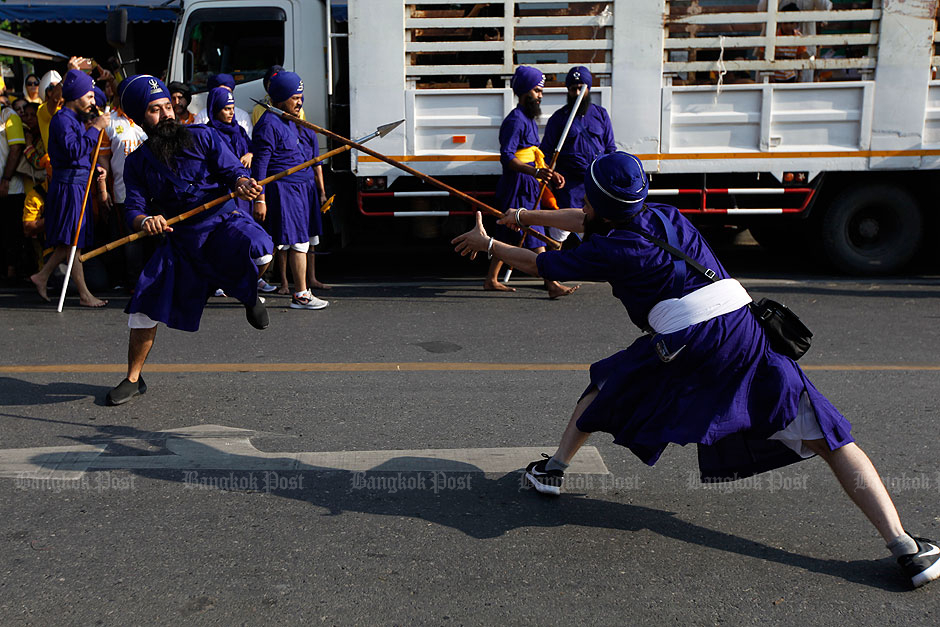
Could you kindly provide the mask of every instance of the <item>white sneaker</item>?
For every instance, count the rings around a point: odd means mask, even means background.
[[[303,291],[305,292],[294,293],[290,307],[296,309],[306,309],[315,310],[322,309],[328,306],[330,302],[315,297],[310,290]]]
[[[276,291],[277,287],[266,282],[263,278],[259,278],[257,283],[258,291],[264,293],[268,293]]]

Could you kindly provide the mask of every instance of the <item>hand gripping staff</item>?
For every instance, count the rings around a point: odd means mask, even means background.
[[[553,173],[561,150],[565,142],[578,110],[584,97],[589,91],[588,85],[582,85],[580,89],[576,100],[572,107],[565,125],[557,143],[551,161],[549,168],[550,174]],[[548,177],[541,184],[538,197],[532,209],[537,211],[540,207],[541,199],[548,184]],[[503,279],[504,283],[508,282],[511,276],[512,271],[512,267],[507,267]],[[521,247],[526,239],[524,234],[518,245]]]
[[[445,190],[478,209],[495,217],[503,217],[503,213],[471,196],[441,181],[408,166],[395,159],[360,145],[360,142],[350,140],[328,130],[260,101],[252,99],[258,104],[264,107],[269,111],[286,119],[336,140],[408,173],[428,183]],[[562,245],[553,239],[530,229],[526,228],[526,232],[544,242],[555,249],[559,249]]]
[[[83,198],[78,221],[76,227],[72,245],[70,250],[68,262],[63,284],[57,308],[58,313],[62,313],[71,272],[75,257],[83,219],[91,185],[97,168],[97,161],[103,138],[106,133],[102,128],[92,155],[90,169]],[[83,261],[87,255],[81,255],[78,260]]]
[[[317,157],[270,176],[257,183],[262,186],[285,177],[298,171],[315,165],[331,157],[351,149],[353,145],[345,145]],[[234,199],[236,195],[233,191],[227,194],[167,220],[168,227],[214,207],[229,200]],[[82,261],[115,249],[128,243],[147,236],[147,232],[139,231],[84,254],[78,258]],[[359,139],[354,143],[364,143],[376,137],[383,137],[400,125],[404,120],[383,125],[379,127],[372,133]]]

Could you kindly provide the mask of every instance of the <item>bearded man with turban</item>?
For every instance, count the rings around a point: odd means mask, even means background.
[[[697,229],[672,206],[645,202],[650,185],[641,163],[634,155],[617,152],[595,159],[585,176],[585,208],[550,211],[511,210],[499,221],[504,224],[549,226],[587,234],[583,243],[574,250],[537,253],[500,243],[488,236],[477,213],[477,228],[454,239],[458,253],[472,256],[482,251],[526,272],[557,280],[588,280],[608,282],[635,325],[647,332],[626,349],[590,366],[590,381],[575,409],[554,455],[527,465],[524,478],[540,493],[559,495],[566,467],[593,431],[607,432],[649,466],[655,464],[670,443],[698,445],[702,481],[736,480],[818,455],[827,462],[848,494],[872,522],[915,587],[940,577],[940,550],[934,542],[906,534],[895,507],[871,461],[855,443],[848,420],[815,388],[795,361],[774,351],[750,306],[751,299],[742,286],[727,273]],[[685,255],[669,253],[655,238]]]
[[[110,405],[121,405],[147,390],[140,373],[154,341],[158,321],[174,329],[196,332],[206,302],[217,286],[244,304],[250,325],[261,330],[268,325],[268,314],[257,292],[257,278],[271,260],[273,246],[270,238],[248,214],[237,209],[234,199],[170,227],[166,220],[234,191],[238,197],[252,200],[262,189],[230,149],[223,146],[217,132],[203,125],[181,125],[176,119],[169,91],[161,79],[146,74],[126,78],[118,88],[119,107],[147,133],[147,140],[126,158],[124,171],[126,220],[132,231],[144,231],[149,235],[168,234],[143,269],[128,307],[130,333],[127,377],[107,394]]]
[[[72,68],[61,82],[61,92],[64,104],[50,122],[47,152],[52,168],[52,172],[44,212],[46,245],[54,247],[54,251],[40,271],[30,277],[42,299],[48,302],[47,285],[53,270],[67,258],[70,247],[74,244],[76,229],[80,229],[75,260],[71,276],[78,291],[81,305],[89,307],[103,307],[107,301],[96,298],[88,289],[84,279],[83,266],[79,259],[83,247],[93,243],[93,216],[90,194],[82,213],[82,202],[90,170],[96,166],[91,160],[99,135],[109,122],[108,116],[98,115],[95,105],[94,83],[89,74]]]
[[[591,102],[591,96],[589,92],[583,97],[556,162],[556,169],[565,179],[564,187],[553,192],[559,207],[570,208],[582,208],[584,204],[584,178],[587,168],[597,157],[617,151],[609,113],[604,108]],[[568,72],[565,82],[568,92],[566,105],[554,112],[547,122],[540,148],[550,162],[578,95],[578,89],[591,89],[592,75],[585,66],[575,66]],[[567,232],[551,230],[549,234],[556,239],[565,239]]]
[[[500,147],[500,160],[503,170],[496,189],[497,206],[502,209],[517,208],[533,209],[538,198],[540,181],[547,181],[556,188],[565,186],[564,177],[557,172],[553,173],[546,167],[544,155],[539,148],[539,137],[537,121],[541,114],[540,106],[545,78],[541,71],[531,66],[518,66],[511,81],[511,86],[518,99],[518,104],[502,122],[499,135]],[[498,281],[498,274],[503,262],[493,259],[483,285],[485,290],[502,291],[516,291]],[[566,287],[557,282],[546,280],[545,285],[552,299],[572,293],[576,288]],[[522,243],[523,247],[540,252],[545,250],[544,245],[536,237],[528,236]],[[519,240],[517,236],[507,229],[497,229],[496,236],[504,241]],[[537,231],[544,234],[545,228],[535,227]]]

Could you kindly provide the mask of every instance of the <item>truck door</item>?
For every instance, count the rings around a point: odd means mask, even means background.
[[[235,93],[237,105],[250,112],[254,105],[250,98],[262,99],[265,94],[261,80],[267,69],[272,65],[278,64],[290,68],[294,68],[293,33],[290,27],[292,6],[289,0],[268,2],[214,1],[188,3],[179,25],[171,57],[170,80],[180,80],[191,85],[195,96],[190,108],[193,112],[204,109],[208,78],[213,74],[226,73],[234,76],[237,87]]]

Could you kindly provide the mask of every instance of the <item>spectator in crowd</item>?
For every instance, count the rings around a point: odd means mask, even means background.
[[[43,100],[44,95],[40,93],[40,79],[36,74],[30,73],[25,78],[23,92],[25,99],[29,102],[39,104],[44,101]]]
[[[106,137],[102,144],[98,163],[107,170],[110,183],[110,194],[106,188],[103,195],[99,187],[99,201],[104,207],[113,209],[112,213],[121,218],[109,221],[111,239],[116,239],[127,234],[124,229],[124,216],[126,193],[124,178],[124,169],[126,158],[147,140],[147,136],[143,128],[135,123],[117,104],[108,115],[108,124],[105,129]],[[156,245],[155,238],[146,238],[131,243],[123,247],[124,267],[126,285],[134,286],[147,259]],[[123,80],[117,91],[119,92],[124,84]]]
[[[180,124],[190,124],[194,123],[195,115],[187,109],[191,103],[192,97],[192,92],[188,85],[182,82],[175,81],[167,84],[171,95],[171,101],[176,117]]]
[[[24,258],[24,240],[20,220],[25,192],[22,181],[16,170],[25,145],[25,135],[21,119],[11,107],[3,106],[0,110],[0,171],[3,175],[0,179],[0,228],[2,248],[1,252],[4,261],[3,276],[8,280],[15,280],[20,272]]]
[[[49,126],[53,116],[62,107],[61,75],[53,69],[43,75],[40,85],[40,93],[44,96],[44,101],[40,106],[37,113],[39,125],[42,141],[44,146],[48,146],[48,140]]]
[[[37,271],[41,270],[43,265],[44,235],[44,223],[43,214],[46,196],[48,189],[48,180],[44,179],[33,186],[25,196],[22,214],[22,227],[23,233],[28,242],[27,247],[32,249],[32,262],[30,266]]]
[[[11,106],[18,116],[22,119],[24,112],[25,105],[29,102],[24,98],[15,98],[11,104]]]
[[[775,46],[775,60],[784,61],[810,58],[806,46]],[[773,82],[797,82],[800,75],[796,69],[777,69],[772,74]],[[801,36],[802,34],[796,22],[786,22],[778,21],[776,32],[777,36]],[[781,8],[780,12],[797,12],[800,8],[794,3],[788,3]],[[780,16],[778,20],[784,17]]]
[[[217,74],[210,77],[207,82],[207,86],[210,91],[217,87],[222,87],[229,90],[234,94],[234,90],[236,85],[234,77],[229,74]],[[235,122],[244,129],[250,138],[252,137],[253,124],[251,115],[246,111],[235,106]],[[208,123],[210,117],[207,109],[203,109],[196,114],[194,122],[200,124]]]

